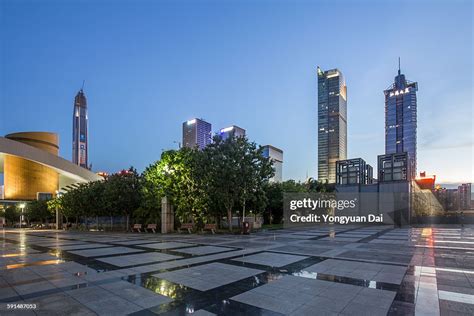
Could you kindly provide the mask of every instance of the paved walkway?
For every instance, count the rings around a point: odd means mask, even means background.
[[[388,226],[355,227],[347,226],[336,226],[262,232],[247,236],[237,235],[178,235],[107,233],[85,233],[46,231],[2,230],[0,237],[0,314],[25,315],[154,315],[158,314],[177,315],[375,315],[474,315],[474,227],[393,228]]]

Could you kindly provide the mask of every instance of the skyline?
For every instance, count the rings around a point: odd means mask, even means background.
[[[118,6],[110,12],[105,1],[95,5],[87,1],[64,5],[51,2],[39,5],[25,1],[17,5],[12,1],[3,1],[2,42],[0,94],[1,109],[0,134],[34,130],[58,132],[62,157],[71,160],[71,105],[83,79],[89,108],[90,162],[96,171],[118,171],[131,165],[141,171],[148,165],[159,159],[162,149],[178,148],[174,141],[181,141],[181,122],[198,116],[213,124],[213,133],[226,126],[237,125],[245,129],[250,140],[262,145],[270,144],[284,150],[283,178],[301,180],[307,175],[317,178],[317,65],[324,69],[339,68],[345,76],[348,93],[348,159],[360,157],[376,168],[376,156],[384,153],[384,91],[396,76],[398,59],[401,55],[401,69],[408,79],[418,82],[418,170],[437,175],[440,182],[473,182],[472,91],[472,3],[459,1],[457,7],[445,2],[438,2],[426,9],[421,2],[396,4],[374,4],[365,13],[348,2],[339,2],[335,5],[324,2],[291,5],[283,0],[270,13],[265,3],[250,4],[236,1],[223,5],[214,2],[150,3],[144,0],[142,6]],[[335,29],[335,39],[345,34],[349,25],[353,32],[341,43],[324,34],[324,26],[333,19],[323,14],[338,9],[340,22]],[[387,24],[381,13],[396,9],[404,21],[396,27]],[[81,25],[77,22],[65,23],[71,12],[92,24]],[[355,25],[351,10],[355,10],[354,16],[367,14],[365,21]],[[425,32],[411,33],[414,21]],[[326,41],[332,44],[322,50],[319,44]],[[351,54],[343,53],[347,43]],[[282,28],[282,22],[290,23],[287,28]],[[27,5],[35,9],[24,12]],[[24,21],[34,21],[31,26]],[[439,26],[441,17],[445,23]]]

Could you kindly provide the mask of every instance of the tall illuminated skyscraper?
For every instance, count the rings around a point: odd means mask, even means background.
[[[401,73],[399,64],[398,74],[395,78],[394,82],[389,88],[384,91],[385,97],[385,154],[408,153],[408,173],[407,178],[411,180],[415,178],[417,165],[417,97],[416,93],[418,89],[417,82],[411,82],[405,79],[405,75]]]
[[[72,162],[84,168],[88,168],[88,123],[87,104],[87,100],[82,88],[77,94],[74,101],[73,124],[73,139]]]
[[[344,77],[340,70],[334,69],[323,71],[318,66],[317,70],[318,78],[318,180],[322,182],[336,183],[336,161],[343,160],[347,159],[347,89]]]
[[[196,146],[200,149],[202,149],[211,143],[211,124],[201,119],[195,118],[182,123],[183,132],[182,137],[182,143],[183,147],[195,148]]]

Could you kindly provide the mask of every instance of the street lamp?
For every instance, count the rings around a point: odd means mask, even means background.
[[[26,207],[25,203],[21,203],[19,206],[21,210],[20,221],[20,227],[19,225],[20,229],[21,229],[23,218],[24,214],[23,216],[25,205]]]
[[[59,209],[57,203],[55,203],[56,205],[55,209],[56,217],[56,230],[59,230]],[[56,197],[57,199],[60,195],[62,193],[58,190],[56,190]]]

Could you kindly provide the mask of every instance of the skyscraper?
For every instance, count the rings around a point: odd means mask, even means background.
[[[73,142],[72,158],[72,162],[84,168],[88,168],[88,122],[87,105],[87,101],[84,93],[82,87],[75,97],[74,103],[73,120],[73,137],[72,144]]]
[[[182,128],[183,128],[182,141],[183,146],[191,148],[198,146],[199,149],[202,149],[211,143],[211,131],[212,127],[211,124],[201,119],[194,118],[183,123]]]
[[[233,125],[232,126],[224,128],[221,129],[219,133],[219,134],[223,140],[225,140],[230,137],[245,137],[246,133],[246,130],[237,126]]]
[[[401,73],[399,62],[398,74],[395,78],[394,83],[384,91],[385,97],[385,154],[408,153],[408,179],[411,180],[415,178],[417,165],[417,140],[416,136],[417,130],[417,98],[416,93],[418,89],[417,82],[411,82],[405,79],[405,75]]]
[[[318,78],[318,180],[323,182],[336,183],[336,161],[347,159],[347,89],[344,77],[340,70],[334,69],[323,71],[318,66],[317,70]]]
[[[282,174],[283,156],[283,152],[282,150],[271,145],[267,145],[263,146],[263,156],[269,158],[273,163],[274,170],[275,172],[274,176],[270,179],[270,182],[282,182]]]

